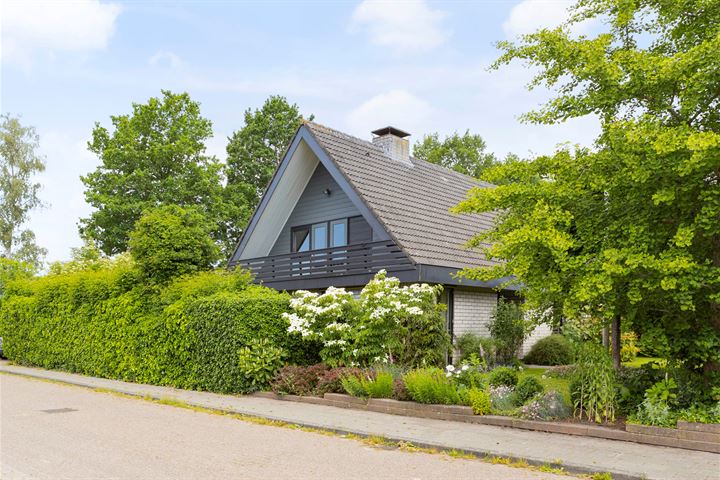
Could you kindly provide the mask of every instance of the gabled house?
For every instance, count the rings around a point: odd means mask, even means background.
[[[500,281],[484,282],[459,278],[455,275],[460,269],[492,264],[479,250],[468,249],[465,244],[473,235],[492,226],[492,214],[454,215],[448,210],[459,203],[474,186],[487,187],[491,185],[428,162],[410,157],[408,133],[392,127],[374,130],[372,141],[366,141],[311,122],[305,122],[298,130],[229,262],[229,267],[242,267],[253,272],[256,282],[281,290],[319,290],[332,286],[360,290],[381,268],[404,282],[426,282],[445,286],[442,301],[447,304],[448,327],[453,337],[468,332],[487,335],[487,323],[500,295],[514,296],[512,291],[495,291]],[[548,333],[546,329],[533,334],[538,338]]]

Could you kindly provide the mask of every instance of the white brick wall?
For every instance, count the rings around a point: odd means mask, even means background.
[[[526,339],[521,349],[520,358],[524,357],[530,350],[533,345],[539,340],[543,338],[552,334],[552,329],[550,325],[546,324],[543,324],[536,327]]]
[[[498,294],[493,292],[484,292],[468,290],[456,290],[454,292],[454,312],[453,333],[455,338],[465,333],[473,333],[485,337],[490,336],[487,326],[497,302]],[[550,325],[540,325],[533,330],[524,343],[520,352],[520,358],[527,354],[534,343],[552,333]]]
[[[453,333],[456,338],[465,333],[472,333],[484,336],[489,336],[487,325],[489,321],[494,308],[497,304],[498,295],[494,292],[485,292],[466,290],[458,290],[457,288],[454,292],[454,310]]]

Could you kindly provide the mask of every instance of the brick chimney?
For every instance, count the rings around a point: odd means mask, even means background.
[[[390,126],[382,128],[372,131],[373,136],[372,143],[382,148],[386,155],[394,160],[412,167],[409,154],[409,141],[407,138],[411,134]]]

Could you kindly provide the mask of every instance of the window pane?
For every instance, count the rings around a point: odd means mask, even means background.
[[[335,247],[344,246],[347,244],[347,227],[346,220],[338,220],[331,223],[331,247]]]
[[[299,252],[308,251],[310,246],[310,231],[308,227],[304,228],[293,230],[292,235],[293,235],[292,250],[294,252]]]
[[[322,223],[313,225],[312,230],[312,249],[322,249],[327,248],[327,235],[328,233],[327,228],[327,223]]]

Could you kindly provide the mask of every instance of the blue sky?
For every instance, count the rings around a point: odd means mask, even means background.
[[[563,21],[568,0],[468,1],[457,2],[399,1],[236,2],[232,1],[129,2],[86,0],[44,2],[4,0],[0,12],[1,42],[0,110],[21,115],[24,123],[37,127],[48,170],[38,178],[43,184],[42,197],[49,206],[33,213],[29,226],[35,230],[40,244],[49,249],[48,261],[69,259],[71,247],[80,246],[76,223],[89,213],[79,176],[93,170],[99,161],[85,148],[95,122],[109,126],[109,116],[130,112],[131,102],[142,102],[166,89],[189,92],[201,104],[203,114],[213,122],[214,138],[207,144],[209,152],[224,160],[227,137],[242,126],[243,111],[259,107],[268,95],[279,94],[298,104],[303,114],[314,114],[318,122],[367,139],[372,129],[390,124],[412,133],[412,140],[435,131],[445,134],[468,129],[485,137],[490,150],[502,156],[511,151],[524,156],[551,152],[561,142],[589,145],[597,131],[597,122],[591,117],[552,127],[519,124],[517,116],[541,104],[549,93],[524,89],[532,72],[518,64],[492,73],[486,68],[498,55],[493,43]]]

